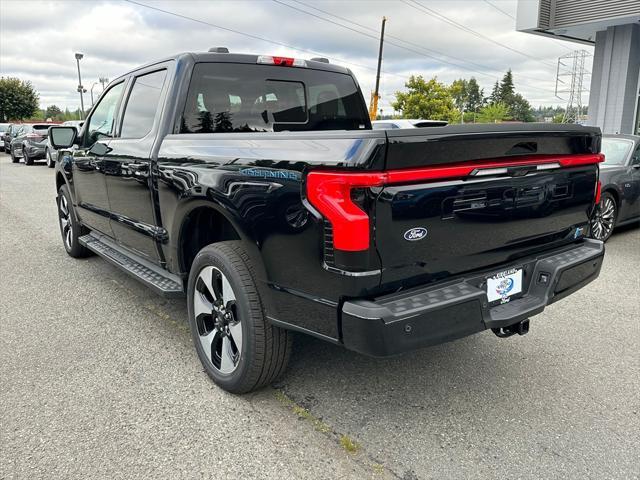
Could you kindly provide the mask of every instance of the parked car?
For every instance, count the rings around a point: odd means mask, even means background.
[[[4,139],[6,131],[8,130],[11,124],[9,123],[0,123],[0,151],[4,151]]]
[[[598,277],[605,249],[600,241],[585,238],[597,190],[600,129],[573,125],[452,125],[434,129],[373,130],[357,80],[348,69],[318,61],[271,56],[229,54],[218,48],[214,53],[186,53],[146,65],[113,80],[89,114],[80,133],[72,127],[50,127],[50,145],[63,150],[55,171],[59,225],[65,250],[74,258],[96,253],[161,294],[187,297],[188,316],[195,348],[207,374],[222,388],[239,394],[266,385],[284,371],[291,347],[291,331],[302,332],[367,355],[385,356],[456,339],[490,328],[501,338],[528,332],[529,318]],[[573,328],[572,319],[556,328]]]
[[[21,124],[9,124],[8,128],[7,128],[2,137],[2,143],[3,151],[10,154],[10,145],[12,140],[17,132],[21,128]]]
[[[439,127],[448,125],[448,121],[434,120],[408,119],[391,119],[389,120],[376,120],[372,122],[372,127],[374,130],[381,129],[389,129],[412,128]]]
[[[48,130],[52,124],[44,123],[35,123],[33,124],[22,124],[13,137],[10,144],[10,153],[12,161],[15,163],[19,162],[20,158],[23,158],[26,165],[32,165],[35,160],[43,159],[45,156],[45,147]]]
[[[640,221],[640,136],[628,135],[603,135],[602,142],[602,151],[605,156],[605,161],[600,167],[601,196],[592,216],[591,223],[591,237],[605,242],[611,235],[615,227],[622,225]]]
[[[51,146],[47,136],[45,147],[45,157],[48,168],[53,168],[58,158],[58,151]],[[73,126],[78,132],[85,121],[66,121],[61,124],[63,126]]]

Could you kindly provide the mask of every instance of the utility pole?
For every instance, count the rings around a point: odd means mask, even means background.
[[[382,20],[381,29],[379,49],[376,78],[375,89],[372,93],[371,98],[369,112],[370,118],[373,122],[377,117],[377,111],[378,101],[380,97],[379,92],[379,88],[381,68],[382,61],[383,47],[385,26],[387,18],[383,16]]]
[[[563,116],[562,123],[578,123],[581,119],[583,111],[582,100],[582,93],[589,91],[583,87],[585,82],[585,78],[589,73],[585,66],[585,60],[590,54],[584,50],[578,50],[562,56],[558,58],[555,93],[556,97],[567,101],[565,111]],[[566,94],[566,99],[560,96],[561,93]]]
[[[79,61],[83,58],[83,54],[81,53],[75,53],[75,57],[77,62],[78,78],[79,83],[78,86],[77,90],[80,94],[81,107],[81,111],[80,120],[84,119],[84,111],[83,96],[83,92],[87,92],[85,91],[82,85],[80,70]]]
[[[106,77],[99,77],[99,82],[100,82],[102,86],[102,90],[104,93],[105,85],[109,83],[109,79]]]

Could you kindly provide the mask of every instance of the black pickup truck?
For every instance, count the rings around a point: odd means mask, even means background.
[[[165,296],[187,296],[189,320],[195,348],[208,374],[221,387],[232,392],[246,392],[269,383],[285,369],[291,345],[291,331],[302,332],[364,354],[386,356],[467,336],[490,328],[500,337],[527,333],[530,317],[598,277],[604,253],[603,243],[585,238],[591,213],[599,193],[600,131],[582,126],[529,124],[448,126],[425,129],[372,130],[361,91],[351,71],[319,59],[305,60],[282,57],[231,54],[220,48],[206,53],[185,53],[141,67],[113,81],[90,112],[80,132],[68,127],[51,127],[49,140],[60,152],[55,174],[60,227],[65,249],[74,258],[96,253]]]

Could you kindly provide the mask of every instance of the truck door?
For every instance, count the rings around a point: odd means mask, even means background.
[[[161,108],[166,92],[167,67],[156,65],[137,74],[132,78],[123,103],[122,119],[117,127],[118,135],[109,143],[109,151],[105,157],[105,175],[110,207],[111,227],[117,242],[154,262],[160,261],[157,244],[165,235],[154,210],[151,154],[156,139]]]
[[[72,166],[75,201],[78,215],[83,224],[108,235],[112,236],[112,232],[109,219],[109,204],[105,182],[104,167],[104,157],[108,150],[110,141],[113,135],[117,113],[125,85],[123,81],[111,87],[105,92],[85,123],[85,127],[78,148],[72,151]]]

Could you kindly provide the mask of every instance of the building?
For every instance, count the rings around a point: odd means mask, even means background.
[[[604,133],[640,133],[640,0],[518,0],[516,29],[520,31],[594,46],[593,67],[589,92],[588,124],[600,126]]]

